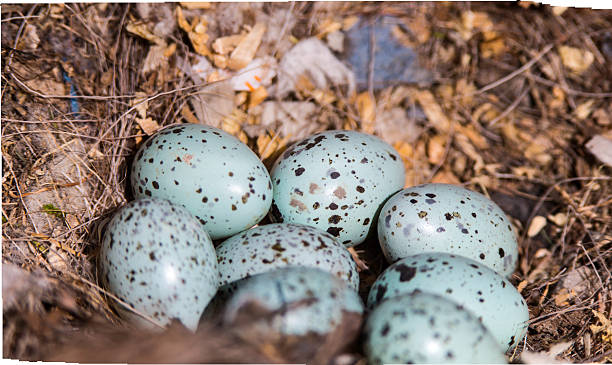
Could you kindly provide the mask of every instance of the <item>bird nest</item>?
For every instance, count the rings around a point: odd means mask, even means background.
[[[529,305],[530,320],[527,337],[509,357],[514,362],[612,362],[612,197],[610,141],[612,106],[612,14],[608,11],[556,8],[531,4],[399,3],[187,3],[183,4],[100,4],[6,5],[2,7],[2,169],[3,355],[12,359],[81,362],[301,362],[345,364],[366,363],[359,337],[346,342],[341,332],[352,326],[352,320],[328,338],[259,338],[245,317],[231,329],[208,322],[194,335],[176,321],[161,333],[132,328],[115,311],[112,294],[102,288],[95,267],[103,226],[116,209],[132,199],[126,176],[135,150],[158,128],[175,123],[201,123],[216,126],[240,138],[269,166],[288,144],[315,132],[331,129],[351,129],[377,135],[397,148],[406,166],[406,187],[432,181],[459,184],[488,195],[508,214],[518,235],[520,262],[511,280]],[[414,50],[419,69],[426,75],[409,82],[380,84],[371,64],[364,85],[351,85],[343,39],[359,21],[374,23],[386,16],[397,20],[390,32],[402,46]],[[282,61],[297,43],[308,38],[318,39],[333,55],[322,77],[309,68],[318,60],[304,57],[301,74],[284,79]],[[387,265],[376,241],[356,246],[361,278],[362,297]],[[244,70],[255,59],[281,65],[279,72],[258,84],[233,85],[224,79]]]

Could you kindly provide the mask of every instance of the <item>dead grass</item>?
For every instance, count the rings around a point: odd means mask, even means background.
[[[396,86],[374,92],[372,87],[358,98],[348,97],[338,88],[320,90],[304,87],[285,99],[312,101],[319,111],[309,122],[309,129],[347,128],[373,132],[394,143],[406,163],[408,185],[432,181],[458,183],[491,196],[511,217],[519,235],[520,265],[512,279],[529,304],[531,318],[528,338],[517,352],[557,355],[563,360],[582,363],[612,361],[612,228],[612,196],[611,169],[589,153],[584,144],[596,134],[610,135],[612,107],[612,12],[569,9],[556,16],[550,7],[501,4],[298,3],[249,5],[211,5],[213,10],[184,10],[188,17],[208,13],[208,45],[217,38],[239,32],[243,24],[252,25],[261,13],[278,20],[278,34],[261,46],[260,53],[281,57],[291,45],[289,35],[299,39],[318,34],[352,16],[392,15],[406,20],[402,40],[417,50],[423,66],[433,72],[434,83],[422,86]],[[111,337],[120,337],[125,359],[156,360],[138,355],[165,342],[176,354],[185,349],[179,327],[137,346],[111,306],[108,294],[97,285],[95,258],[103,225],[113,210],[131,199],[126,179],[132,153],[144,137],[139,108],[146,100],[146,115],[160,125],[197,121],[194,99],[223,102],[219,95],[182,71],[182,60],[194,57],[193,41],[180,26],[170,24],[163,38],[169,56],[145,75],[141,71],[153,43],[127,31],[127,24],[147,24],[149,30],[170,19],[162,12],[169,9],[173,19],[174,4],[146,10],[129,4],[68,4],[64,5],[7,5],[2,7],[2,156],[3,160],[2,237],[4,320],[3,356],[25,360],[56,359],[107,361],[97,355],[118,345]],[[299,135],[280,135],[278,126],[263,128],[253,108],[246,102],[230,105],[233,118],[218,118],[216,125],[238,136],[269,162]],[[229,348],[226,358],[195,351],[179,361],[241,361],[242,355],[263,361],[286,361],[294,358],[275,347],[229,333],[220,337],[204,332],[187,344],[204,343]],[[390,121],[376,117],[395,107],[409,109],[419,105],[426,117],[409,119],[416,133],[410,140],[392,140],[401,130],[384,124]],[[386,266],[375,241],[356,247],[361,259],[370,267],[362,273],[362,294]],[[365,363],[358,342],[336,358],[337,363]],[[101,341],[94,354],[80,348],[95,340]],[[228,17],[226,6],[236,6],[236,18]],[[248,100],[248,93],[232,93],[238,99]],[[544,223],[536,233],[533,222]],[[173,362],[173,358],[163,357],[156,361]],[[22,285],[10,286],[7,277]],[[215,113],[216,105],[203,104]]]

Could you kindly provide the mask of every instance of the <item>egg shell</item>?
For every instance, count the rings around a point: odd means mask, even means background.
[[[348,247],[362,243],[366,238],[377,216],[378,211],[384,200],[404,186],[405,179],[403,162],[393,147],[374,136],[352,131],[342,131],[338,130],[318,133],[296,143],[290,147],[276,160],[271,172],[274,189],[274,198],[271,214],[276,221],[311,225],[331,234]]]
[[[153,197],[165,199],[184,206],[200,221],[213,240],[224,238],[249,228],[261,220],[268,212],[272,199],[272,186],[268,172],[258,157],[244,144],[226,132],[209,126],[193,124],[182,124],[166,128],[153,135],[139,150],[132,165],[131,184],[135,197]]]
[[[359,284],[359,277],[356,265],[347,249],[329,234],[316,228],[300,224],[277,223],[255,227],[225,240],[216,248],[220,278],[220,286],[256,274],[287,266],[302,266],[315,267],[329,272],[348,282],[350,287],[357,291]]]
[[[200,223],[184,208],[164,200],[147,198],[132,201],[117,211],[107,226],[102,242],[100,256],[101,279],[110,291],[137,310],[147,315],[163,326],[168,324],[171,318],[177,318],[188,328],[195,330],[200,316],[218,288],[218,275],[215,252],[212,242]],[[151,325],[138,317],[140,324]]]
[[[440,296],[422,293],[414,293],[391,298],[382,302],[369,314],[364,327],[365,340],[364,349],[370,364],[397,363],[506,363],[503,350],[490,333],[473,314],[465,310],[459,305]]]
[[[486,265],[506,277],[510,277],[516,268],[518,257],[518,244],[510,222],[500,207],[483,195],[458,186],[446,184],[425,184],[402,190],[391,197],[383,206],[378,223],[378,237],[383,252],[387,260],[391,263],[408,256],[426,252],[445,252],[465,256]]]
[[[273,333],[301,336],[312,334],[326,335],[333,331],[344,321],[348,319],[354,322],[358,319],[354,335],[357,333],[363,309],[363,304],[360,297],[352,288],[348,287],[346,282],[327,272],[316,268],[306,267],[286,267],[253,276],[237,282],[234,293],[227,303],[223,317],[224,324],[232,324],[242,309],[248,308],[247,304],[255,304],[258,308],[262,308],[269,312],[276,312],[271,319],[262,319],[262,332],[266,334]]]
[[[525,335],[529,318],[528,308],[523,298],[508,280],[489,268],[471,259],[446,253],[427,253],[407,257],[389,266],[377,279],[371,288],[368,297],[368,307],[372,308],[385,299],[418,291],[440,295],[461,305],[472,312],[488,329],[504,349],[511,348],[517,345]]]

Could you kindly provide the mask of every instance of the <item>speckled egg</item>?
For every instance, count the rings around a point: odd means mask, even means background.
[[[328,232],[346,246],[354,246],[365,240],[376,217],[377,212],[384,200],[404,186],[404,166],[399,154],[388,144],[374,136],[352,131],[342,131],[337,130],[317,133],[289,147],[276,161],[271,171],[271,176],[274,188],[274,198],[271,214],[275,221],[307,224]]]
[[[136,197],[153,197],[165,199],[184,206],[199,220],[212,239],[224,238],[249,228],[261,220],[268,212],[272,199],[272,187],[269,175],[262,162],[247,146],[231,135],[213,127],[195,124],[182,124],[163,129],[150,138],[139,150],[132,165],[131,184]]]
[[[108,224],[102,242],[100,256],[100,265],[102,281],[109,290],[138,311],[145,314],[161,325],[167,325],[172,318],[177,318],[188,328],[195,330],[200,316],[218,288],[218,275],[215,252],[212,242],[200,223],[186,210],[182,207],[160,199],[145,198],[130,202],[116,213]],[[146,325],[151,323],[138,317],[141,323]]]
[[[347,249],[329,234],[316,228],[300,224],[277,223],[255,227],[225,240],[216,248],[220,278],[220,286],[256,274],[287,266],[300,266],[315,267],[329,272],[348,282],[351,288],[357,290],[359,283],[359,277],[355,263]]]
[[[325,335],[335,330],[341,323],[348,321],[354,326],[353,335],[357,334],[360,325],[363,306],[361,299],[353,289],[347,286],[346,282],[327,272],[316,268],[304,267],[287,267],[253,276],[238,282],[234,293],[227,303],[222,320],[227,324],[234,322],[241,310],[248,310],[254,306],[267,312],[276,312],[272,318],[266,319],[267,315],[262,315],[261,329],[264,334],[274,333],[301,336],[311,334]]]
[[[491,268],[506,277],[510,277],[517,265],[518,253],[518,245],[512,226],[502,210],[493,202],[483,195],[458,186],[446,184],[425,184],[402,190],[391,197],[382,208],[378,222],[378,234],[381,247],[386,258],[391,263],[408,256],[425,252],[446,252],[471,258]]]
[[[396,297],[385,300],[370,313],[364,327],[364,349],[370,364],[394,363],[398,364],[453,363],[506,363],[503,350],[490,333],[473,314],[465,310],[459,305],[440,296],[422,293],[415,293]]]
[[[372,308],[384,299],[418,291],[440,295],[461,305],[472,312],[488,329],[492,333],[499,344],[505,349],[515,347],[522,339],[526,333],[529,315],[526,303],[522,297],[509,281],[486,266],[473,260],[460,256],[444,253],[426,253],[407,257],[391,265],[379,276],[370,290],[368,298],[368,307]]]

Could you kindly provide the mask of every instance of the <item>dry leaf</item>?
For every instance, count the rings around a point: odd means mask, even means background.
[[[153,33],[149,28],[149,24],[144,22],[130,21],[126,26],[126,30],[131,33],[149,41],[155,44],[165,46],[166,44],[164,40],[158,36]]]
[[[19,49],[35,50],[38,46],[40,42],[40,38],[38,35],[36,26],[31,24],[27,24],[24,29],[23,38],[20,40],[18,48]]]
[[[528,229],[527,236],[530,237],[534,237],[539,234],[542,229],[546,226],[546,218],[542,216],[535,216],[532,220],[532,221]]]
[[[348,85],[348,96],[352,95],[355,89],[355,77],[353,73],[345,64],[338,60],[325,44],[315,36],[301,41],[285,54],[280,63],[276,88],[275,95],[281,98],[296,90],[296,82],[301,75],[308,75],[311,82],[318,89],[325,90],[329,88],[330,83],[337,86]]]
[[[135,93],[135,98],[130,102],[130,106],[134,107],[141,119],[142,118],[146,118],[147,114],[148,106],[148,98],[146,93],[140,91]]]
[[[554,297],[555,305],[558,307],[564,307],[570,305],[569,300],[575,297],[577,293],[573,290],[569,290],[565,288],[562,288]]]
[[[180,4],[183,8],[190,9],[210,9],[211,7],[211,3],[209,2],[180,2]]]
[[[260,86],[251,92],[249,96],[249,103],[248,107],[249,109],[254,107],[260,104],[267,98],[268,94],[267,90],[264,86]]]
[[[337,31],[341,29],[342,29],[342,23],[338,22],[331,18],[327,18],[319,25],[316,33],[316,37],[320,39],[324,38],[327,34]]]
[[[150,117],[145,117],[147,118],[136,118],[136,120],[138,124],[141,128],[147,135],[151,135],[155,133],[160,127],[158,123]]]
[[[240,42],[245,36],[244,34],[239,34],[223,37],[218,38],[213,42],[212,47],[215,52],[221,55],[226,55],[233,51]]]
[[[601,135],[596,135],[587,142],[586,146],[590,153],[597,157],[601,161],[609,166],[612,166],[612,140],[605,137]]]
[[[476,30],[487,31],[491,30],[493,28],[493,24],[489,17],[487,13],[483,12],[476,12],[467,10],[469,11],[464,11],[461,15],[461,22],[453,24],[453,26],[459,33],[462,39],[467,41],[472,37]]]
[[[552,92],[553,99],[549,102],[549,107],[552,109],[560,109],[564,107],[565,105],[565,93],[560,87],[556,86],[554,86]]]
[[[268,133],[261,135],[257,139],[257,143],[258,153],[261,159],[264,160],[269,157],[273,155],[276,151],[284,147],[288,142],[290,137],[281,138],[272,131],[270,136]]]
[[[449,132],[451,123],[445,114],[440,106],[436,101],[432,93],[428,90],[419,90],[414,93],[414,97],[421,106],[427,118],[433,127],[441,134],[445,134]]]
[[[556,225],[560,227],[564,226],[567,223],[568,219],[567,214],[560,212],[554,215],[549,215],[548,214],[547,219],[552,222]]]
[[[491,58],[496,57],[506,52],[507,52],[507,48],[504,37],[494,31],[487,31],[483,33],[484,41],[480,44],[480,48],[483,58]]]
[[[224,69],[227,67],[228,63],[228,59],[226,56],[217,54],[214,54],[213,57],[213,63],[217,68]]]
[[[612,344],[612,322],[610,318],[603,313],[599,312],[595,310],[592,310],[593,313],[597,318],[602,325],[590,325],[589,327],[593,333],[595,335],[602,332],[602,339],[607,342]]]
[[[376,104],[373,98],[369,92],[365,91],[357,95],[356,102],[357,109],[362,123],[361,128],[363,131],[370,134],[374,132],[374,122],[376,115]]]
[[[266,30],[266,25],[262,23],[257,23],[252,29],[240,42],[232,52],[228,64],[229,68],[233,70],[238,70],[243,68],[249,64],[253,59]]]
[[[581,74],[588,69],[594,60],[594,55],[589,51],[584,50],[577,48],[566,46],[560,46],[558,50],[562,61],[563,65],[571,71],[576,74]]]
[[[427,146],[427,150],[428,160],[431,164],[436,165],[441,165],[444,160],[446,152],[446,143],[449,137],[445,135],[435,135],[429,139]]]
[[[593,99],[586,101],[578,105],[574,111],[574,114],[577,119],[581,121],[584,120],[589,117],[589,116],[593,110],[593,106],[595,102]]]
[[[602,108],[600,108],[593,112],[593,117],[598,125],[603,126],[609,126],[612,122],[611,116],[609,112]]]
[[[156,44],[151,46],[143,63],[143,66],[141,70],[141,74],[146,74],[149,72],[156,70],[163,64],[168,62],[168,58],[167,54],[171,52],[173,53],[176,48],[176,44],[172,44],[171,46],[167,47],[164,45],[160,45]]]
[[[342,30],[346,31],[353,27],[359,20],[359,17],[355,16],[350,16],[345,18],[344,18],[342,22]]]

